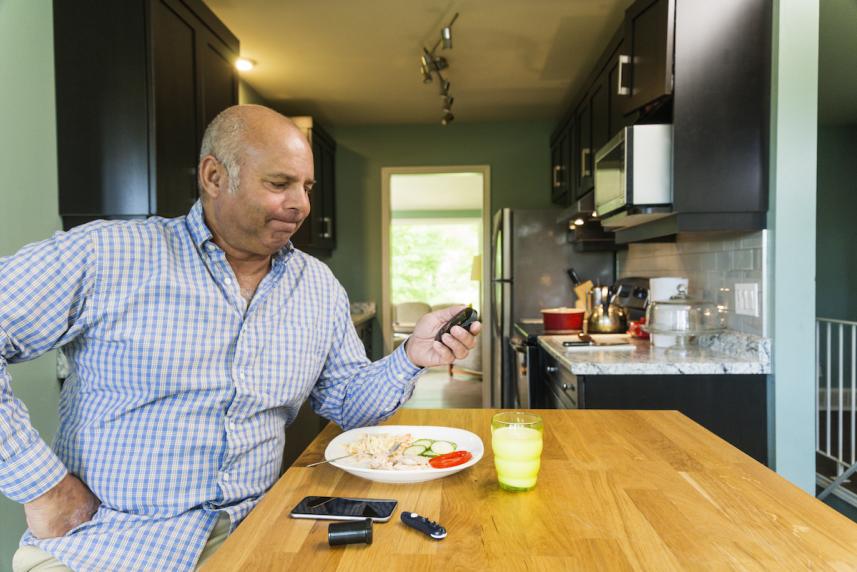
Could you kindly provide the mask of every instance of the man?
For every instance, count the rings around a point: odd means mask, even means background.
[[[459,326],[436,343],[434,333],[460,308],[449,308],[423,317],[406,343],[381,361],[370,363],[351,324],[346,293],[325,265],[293,248],[289,240],[309,213],[309,193],[313,183],[313,158],[307,139],[288,119],[262,106],[236,106],[221,113],[205,131],[198,170],[201,199],[186,217],[129,222],[95,222],[32,245],[0,261],[0,492],[24,505],[29,527],[12,564],[16,570],[190,570],[209,554],[247,514],[278,477],[285,429],[307,397],[317,412],[346,428],[374,424],[390,416],[410,397],[420,369],[464,357],[475,344],[479,323],[468,332]],[[12,396],[6,364],[27,360],[61,346],[72,368],[61,395],[59,431],[52,451],[31,427],[24,406]]]

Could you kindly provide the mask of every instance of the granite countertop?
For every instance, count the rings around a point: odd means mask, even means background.
[[[770,374],[770,340],[737,332],[725,332],[721,334],[700,339],[699,346],[692,346],[684,352],[654,347],[646,340],[632,339],[633,349],[615,349],[584,351],[566,351],[561,342],[574,336],[548,335],[538,337],[538,344],[574,374],[579,375],[734,374]]]
[[[350,313],[352,322],[355,327],[360,325],[374,318],[376,314],[375,304],[372,302],[352,302],[350,305]]]

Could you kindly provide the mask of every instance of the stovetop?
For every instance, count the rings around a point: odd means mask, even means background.
[[[545,334],[543,323],[541,319],[535,319],[529,320],[525,319],[514,323],[514,330],[516,335],[523,338],[528,345],[533,345],[537,343],[537,337]]]

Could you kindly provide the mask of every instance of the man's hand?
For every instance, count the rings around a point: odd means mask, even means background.
[[[448,321],[466,306],[461,305],[447,308],[426,314],[416,323],[413,334],[406,340],[406,350],[408,357],[415,366],[422,367],[429,367],[451,363],[456,359],[461,359],[467,356],[469,352],[477,343],[476,337],[481,329],[481,323],[477,321],[472,324],[469,332],[460,326],[453,327],[451,331],[443,336],[443,343],[434,340],[437,333]]]
[[[61,537],[74,527],[90,520],[101,503],[84,483],[70,473],[47,493],[24,505],[27,523],[32,534],[38,538],[48,538]]]

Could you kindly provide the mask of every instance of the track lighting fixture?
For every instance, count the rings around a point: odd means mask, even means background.
[[[420,58],[420,71],[423,83],[431,83],[433,79],[433,74],[437,76],[439,85],[439,94],[443,99],[443,114],[441,124],[446,125],[454,119],[451,109],[453,98],[450,94],[450,82],[443,77],[441,71],[448,68],[449,64],[446,58],[435,53],[440,46],[444,49],[452,49],[452,27],[459,14],[455,13],[449,24],[441,29],[440,38],[430,50],[423,46]]]

